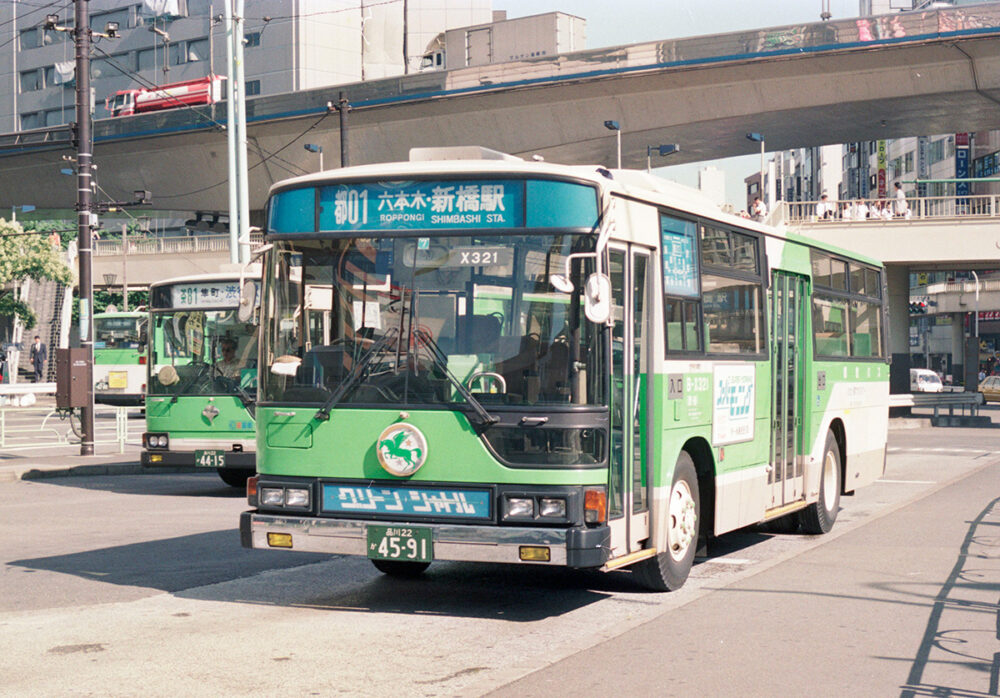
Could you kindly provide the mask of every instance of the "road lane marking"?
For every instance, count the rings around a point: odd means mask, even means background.
[[[924,485],[937,484],[937,481],[930,481],[908,480],[894,480],[880,479],[876,481],[878,482],[890,484],[920,484]]]

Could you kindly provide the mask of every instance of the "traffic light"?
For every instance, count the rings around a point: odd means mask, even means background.
[[[924,301],[909,302],[909,314],[926,314],[928,309],[928,303]]]

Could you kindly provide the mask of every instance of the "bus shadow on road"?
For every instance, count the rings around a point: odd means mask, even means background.
[[[302,554],[296,557],[272,555],[265,551],[241,549],[238,529],[210,532],[111,547],[63,555],[9,561],[6,566],[71,575],[96,582],[118,585],[141,587],[174,593],[200,586],[211,585],[251,576],[272,569],[298,566],[329,559],[326,555]]]
[[[274,575],[261,575],[240,585],[238,597],[225,600],[261,605],[310,609],[328,612],[450,617],[499,620],[520,623],[533,622],[570,613],[618,594],[639,591],[626,573],[601,574],[596,572],[502,564],[435,562],[423,575],[410,579],[385,576],[375,570],[365,558],[335,556],[327,564],[313,565],[279,573],[280,580]],[[186,598],[215,600],[212,589],[200,588],[178,594]]]
[[[82,477],[45,478],[31,481],[36,484],[56,486],[129,495],[174,496],[185,497],[220,497],[230,499],[246,499],[245,489],[230,486],[222,482],[214,472],[200,472],[192,471],[183,473],[141,472],[133,476],[111,475],[98,475]]]

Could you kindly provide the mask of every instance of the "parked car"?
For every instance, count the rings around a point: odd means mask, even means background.
[[[985,378],[978,386],[978,391],[983,397],[983,401],[987,403],[992,401],[996,402],[1000,402],[1000,376],[996,375],[992,375]]]
[[[942,392],[944,388],[940,376],[934,371],[927,369],[912,368],[909,370],[910,378],[910,388],[911,392]]]

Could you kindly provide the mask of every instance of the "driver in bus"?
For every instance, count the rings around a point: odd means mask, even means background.
[[[220,340],[220,350],[223,357],[216,364],[216,369],[223,377],[237,381],[240,380],[242,367],[244,369],[244,364],[236,354],[237,344],[235,340],[227,337]]]

